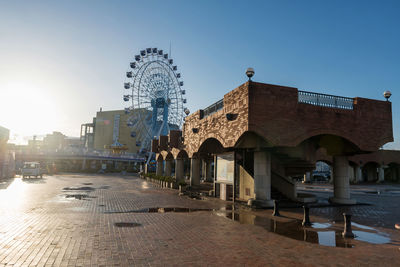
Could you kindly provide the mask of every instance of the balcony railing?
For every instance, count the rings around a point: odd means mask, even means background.
[[[353,110],[353,98],[323,94],[315,93],[314,92],[298,91],[298,102],[300,103],[304,103],[319,106],[334,108]]]
[[[213,104],[203,110],[203,118],[208,116],[214,113],[223,108],[223,99],[220,100]]]

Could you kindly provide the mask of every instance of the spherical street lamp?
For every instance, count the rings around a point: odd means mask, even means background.
[[[249,67],[248,69],[247,67],[246,74],[249,79],[250,82],[251,80],[251,76],[252,78],[255,73],[254,69]]]
[[[188,116],[190,112],[189,109],[185,108],[184,111],[186,115],[187,116]]]
[[[390,91],[386,90],[388,91],[384,91],[383,95],[386,99],[387,102],[391,96],[392,95]]]

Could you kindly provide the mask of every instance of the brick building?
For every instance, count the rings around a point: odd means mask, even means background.
[[[223,99],[204,109],[195,112],[186,118],[182,132],[171,132],[169,136],[153,141],[153,151],[158,153],[157,158],[159,165],[157,172],[162,174],[164,165],[167,174],[175,167],[176,177],[182,180],[183,173],[181,160],[190,159],[191,164],[190,173],[191,184],[197,186],[200,182],[201,162],[203,162],[205,179],[210,175],[210,165],[214,164],[215,190],[242,200],[251,200],[265,206],[271,206],[271,188],[278,191],[295,200],[304,200],[297,192],[292,177],[302,175],[315,169],[318,153],[332,158],[334,194],[330,201],[345,204],[351,204],[355,202],[350,198],[348,169],[350,157],[378,151],[380,147],[389,142],[393,141],[391,103],[387,101],[372,100],[358,97],[351,98],[301,91],[296,88],[260,83],[249,81],[226,94]]]

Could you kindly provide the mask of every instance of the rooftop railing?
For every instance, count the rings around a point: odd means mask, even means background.
[[[220,100],[213,104],[203,110],[204,113],[203,118],[208,116],[214,113],[223,108],[223,99]]]
[[[346,97],[330,95],[311,92],[301,91],[299,89],[298,94],[298,102],[300,103],[304,103],[319,106],[326,107],[343,109],[352,110],[353,108],[353,103],[354,99]]]

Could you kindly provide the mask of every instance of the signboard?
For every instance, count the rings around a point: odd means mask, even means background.
[[[230,153],[222,154],[217,156],[217,177],[216,181],[222,183],[226,183],[233,184],[234,178],[234,153],[232,152]]]
[[[120,119],[120,115],[118,114],[114,116],[114,120],[113,135],[113,143],[117,143],[115,142],[118,141],[119,135],[119,129]]]

